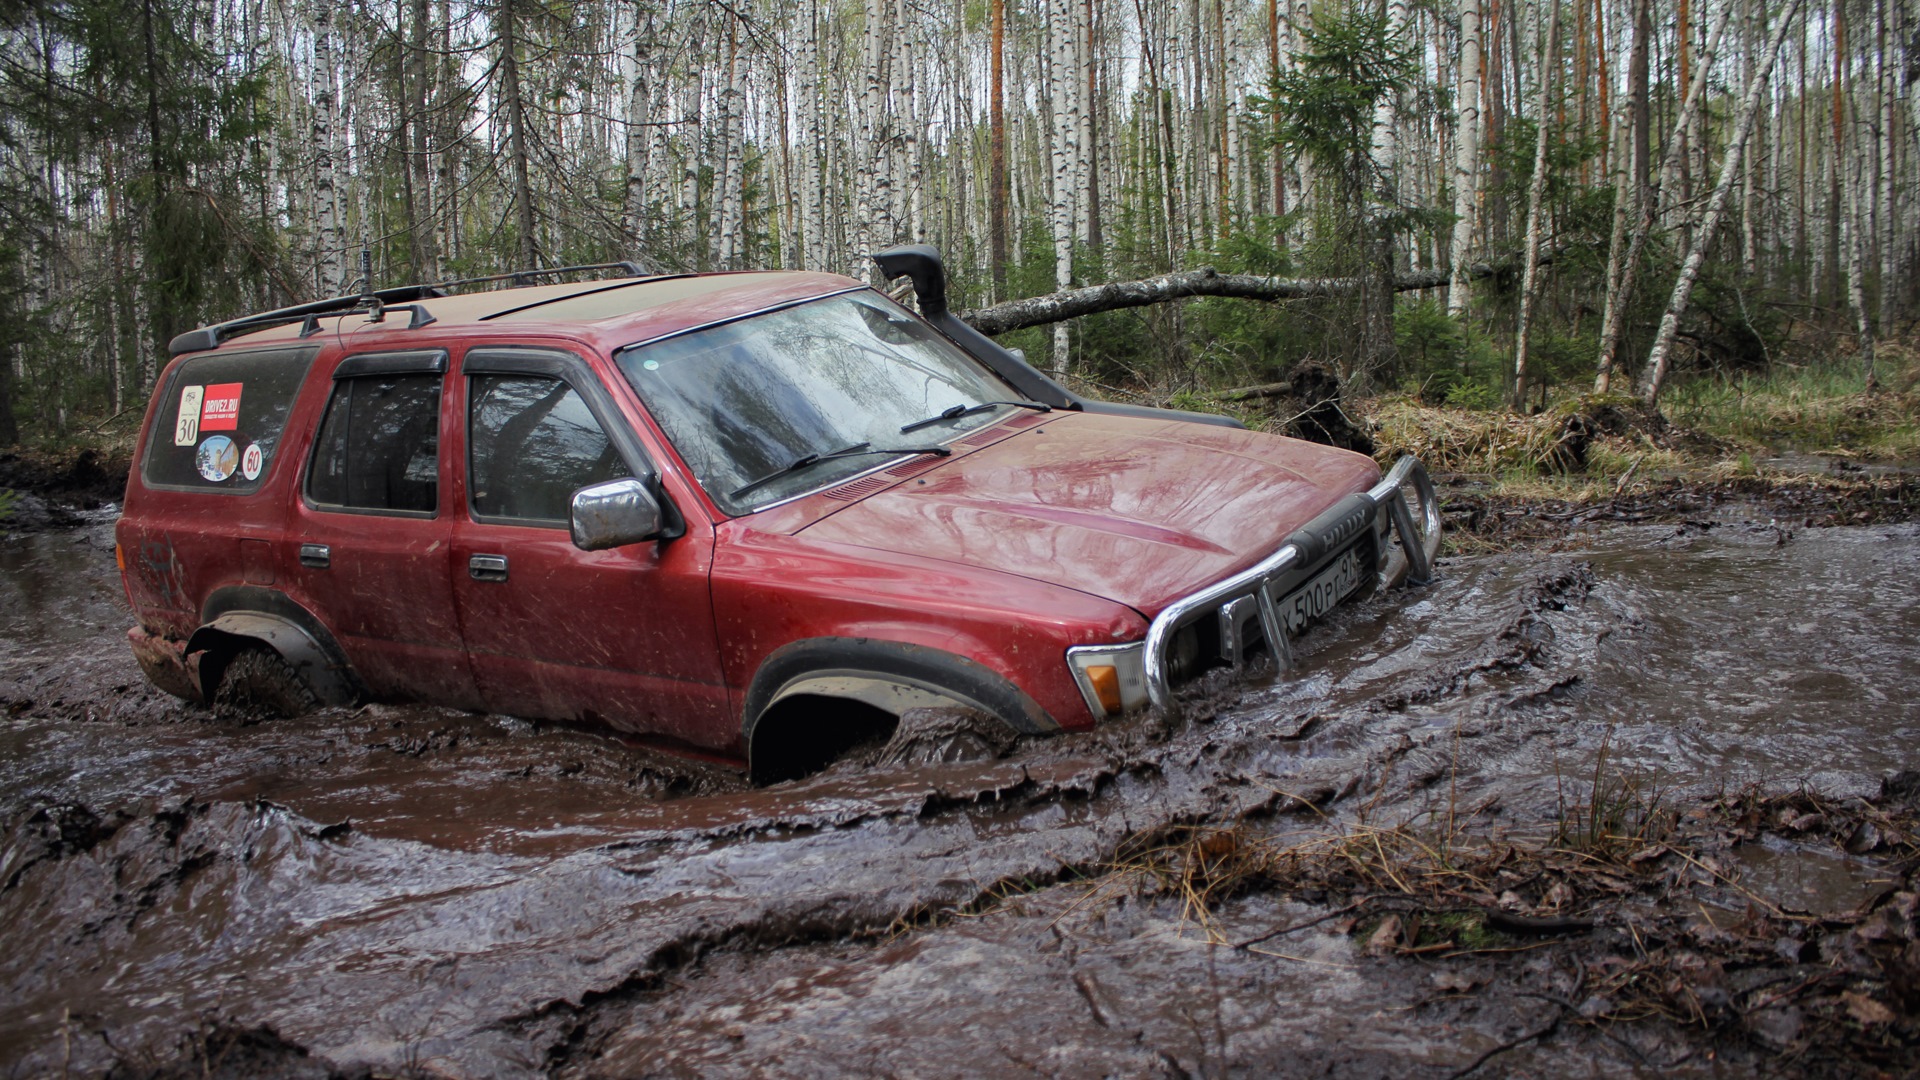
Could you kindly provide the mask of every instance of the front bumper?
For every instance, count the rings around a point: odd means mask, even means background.
[[[1223,651],[1238,659],[1241,629],[1255,622],[1281,671],[1292,666],[1287,630],[1279,609],[1279,601],[1307,581],[1332,559],[1372,531],[1379,551],[1380,588],[1391,588],[1401,583],[1424,584],[1430,579],[1442,535],[1438,498],[1424,466],[1411,455],[1403,456],[1371,490],[1350,495],[1295,533],[1272,555],[1255,566],[1168,605],[1151,623],[1144,645],[1145,678],[1149,701],[1157,711],[1169,712],[1172,700],[1173,645],[1179,630],[1216,612]]]

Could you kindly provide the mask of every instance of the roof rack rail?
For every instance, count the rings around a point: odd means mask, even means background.
[[[327,314],[349,313],[369,306],[369,300],[375,301],[373,306],[407,303],[446,295],[432,285],[410,285],[379,290],[372,293],[343,296],[292,306],[211,325],[182,333],[171,340],[168,347],[169,356],[215,348],[227,339],[242,333],[305,320]]]
[[[363,309],[378,313],[384,305],[399,305],[448,295],[447,289],[511,280],[516,285],[532,284],[537,277],[594,271],[617,270],[630,277],[648,277],[650,272],[631,260],[607,263],[565,266],[449,280],[430,284],[408,285],[337,297],[273,310],[203,327],[180,334],[169,342],[169,356],[215,348],[227,339],[247,332],[295,322],[303,323],[302,338],[318,331],[317,317],[332,314],[344,314]],[[434,321],[423,309],[415,308],[408,327],[413,329]]]

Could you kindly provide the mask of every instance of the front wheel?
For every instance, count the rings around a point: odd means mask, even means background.
[[[312,689],[279,653],[265,646],[253,645],[242,649],[227,663],[213,697],[212,708],[216,716],[245,723],[267,719],[297,717],[320,709],[320,701]]]

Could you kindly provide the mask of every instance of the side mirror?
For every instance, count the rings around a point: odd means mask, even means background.
[[[658,500],[643,481],[631,477],[591,485],[576,491],[571,498],[569,520],[572,542],[578,548],[589,551],[603,550],[659,538],[664,530],[664,514]]]

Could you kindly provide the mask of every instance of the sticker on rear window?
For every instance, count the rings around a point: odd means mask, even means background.
[[[212,435],[199,444],[195,462],[197,471],[202,478],[213,483],[223,482],[233,475],[239,464],[240,451],[232,439],[224,435]]]
[[[181,447],[194,446],[198,439],[202,403],[205,387],[199,384],[183,387],[175,427],[174,444]]]
[[[264,468],[264,452],[260,444],[256,442],[248,444],[241,457],[240,471],[242,476],[246,481],[251,482],[259,478]]]
[[[205,386],[205,397],[200,416],[199,428],[200,432],[237,430],[243,384],[236,382]]]

